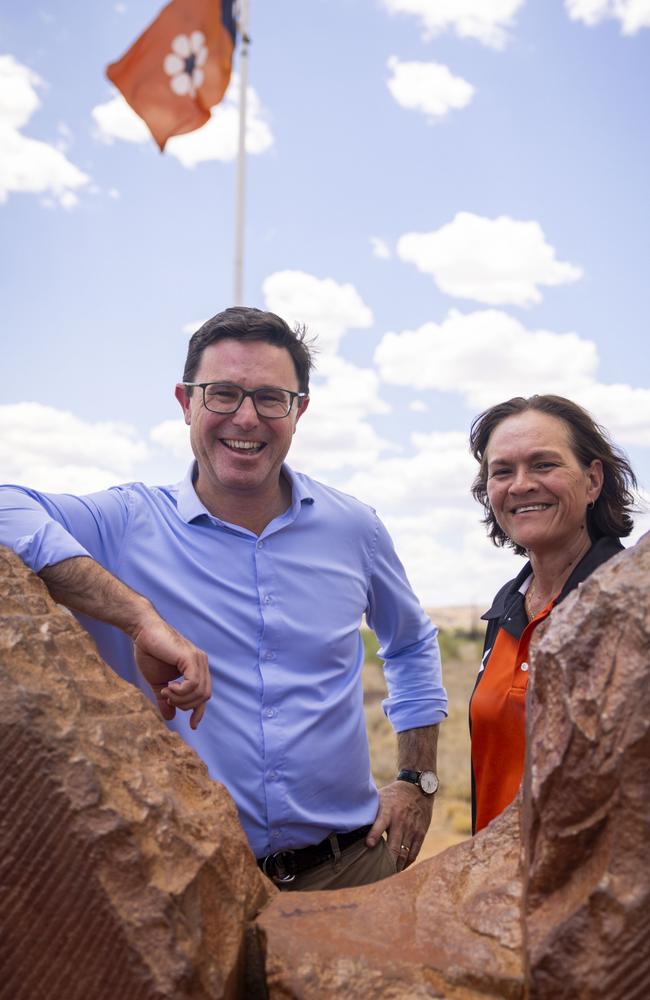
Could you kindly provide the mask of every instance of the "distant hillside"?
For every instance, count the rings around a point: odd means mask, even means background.
[[[477,630],[484,631],[485,625],[480,616],[487,609],[477,605],[468,605],[466,606],[454,606],[427,608],[426,612],[438,628],[448,630],[461,630],[465,632],[471,632]]]

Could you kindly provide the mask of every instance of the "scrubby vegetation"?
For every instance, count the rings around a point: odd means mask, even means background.
[[[436,800],[433,821],[420,858],[428,857],[471,834],[469,737],[467,715],[469,698],[476,678],[482,645],[482,636],[479,630],[470,632],[459,629],[446,629],[438,632],[443,665],[443,675],[449,698],[449,716],[441,727],[439,746],[438,765],[441,787]],[[364,686],[366,713],[373,773],[379,786],[393,781],[396,771],[396,738],[380,706],[386,690],[381,661],[377,655],[378,643],[374,633],[364,629],[363,634],[366,656],[364,672]]]

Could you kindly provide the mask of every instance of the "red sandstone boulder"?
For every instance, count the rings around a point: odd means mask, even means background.
[[[650,881],[647,853],[650,836],[650,536],[600,569],[549,618],[531,653],[526,774],[517,802],[476,837],[400,875],[372,886],[326,893],[276,893],[257,870],[227,792],[209,780],[197,757],[166,728],[147,701],[105,667],[74,620],[51,603],[42,584],[5,550],[0,550],[0,697],[0,748],[3,754],[0,856],[3,926],[0,942],[0,1000],[160,1000],[164,998],[263,997],[265,975],[270,1000],[400,1000],[404,998],[575,1000],[643,1000],[650,995]],[[256,921],[257,946],[245,947],[250,918],[271,899]]]
[[[553,613],[532,649],[527,768],[517,802],[478,836],[405,873],[373,886],[327,893],[279,894],[257,920],[271,1000],[333,1000],[337,998],[443,998],[527,997],[542,1000],[646,1000],[650,992],[650,704],[650,536],[603,567]],[[522,802],[522,830],[516,820]]]
[[[526,848],[525,914],[530,997],[548,1000],[644,1000],[650,996],[650,678],[650,534],[638,544],[604,566],[553,612],[533,658],[534,696],[529,706],[524,841]]]
[[[2,914],[0,945],[0,997],[4,1000],[132,1000],[239,997],[255,989],[244,985],[246,927],[275,890],[257,869],[228,792],[208,778],[205,767],[180,738],[169,732],[145,697],[119,679],[100,659],[90,639],[67,612],[55,606],[42,583],[5,549],[0,549],[0,757],[0,894]]]
[[[270,1000],[361,1000],[444,997],[453,1000],[524,997],[522,940],[519,809],[518,801],[481,835],[449,849],[430,860],[378,884],[336,892],[280,893],[256,921],[266,962],[266,974]]]

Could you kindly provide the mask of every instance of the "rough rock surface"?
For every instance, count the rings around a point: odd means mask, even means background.
[[[553,614],[534,657],[534,698],[528,712],[528,744],[530,748],[525,779],[526,913],[527,955],[531,997],[547,1000],[646,1000],[650,995],[650,668],[650,534],[636,546],[603,567]]]
[[[266,959],[267,984],[271,1000],[306,998],[319,1000],[361,1000],[444,997],[453,1000],[524,997],[522,957],[519,801],[481,834],[394,878],[367,887],[330,892],[288,893],[279,895],[256,921]]]
[[[526,772],[517,801],[478,836],[392,879],[363,889],[280,895],[258,872],[227,792],[209,779],[195,755],[165,727],[145,698],[111,674],[71,616],[54,606],[41,583],[11,555],[0,548],[0,751],[2,755],[0,829],[0,1000],[155,1000],[223,997],[252,999],[265,996],[264,977],[270,1000],[400,1000],[404,998],[576,1000],[644,1000],[650,993],[650,678],[650,535],[602,568],[552,614],[532,649]],[[249,923],[264,905],[252,936]]]
[[[208,779],[205,767],[187,746],[167,729],[145,698],[110,672],[75,619],[52,602],[44,586],[7,549],[0,549],[0,789],[0,909],[0,997],[5,1000],[146,1000],[253,996],[253,985],[243,986],[246,926],[275,890],[258,870],[241,829],[234,804],[224,788]]]
[[[554,612],[532,651],[527,766],[517,802],[478,836],[401,875],[374,886],[335,892],[277,896],[257,920],[271,1000],[333,1000],[337,998],[444,998],[527,997],[536,1000],[646,1000],[650,993],[650,732],[650,535],[602,568]]]

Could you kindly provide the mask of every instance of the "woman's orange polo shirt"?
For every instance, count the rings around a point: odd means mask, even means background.
[[[528,681],[528,654],[531,637],[538,624],[547,617],[553,606],[552,601],[526,626],[519,639],[500,627],[483,674],[474,692],[470,706],[472,741],[472,763],[475,786],[476,810],[476,832],[483,828],[512,802],[518,790],[523,772],[525,752],[525,700]]]

